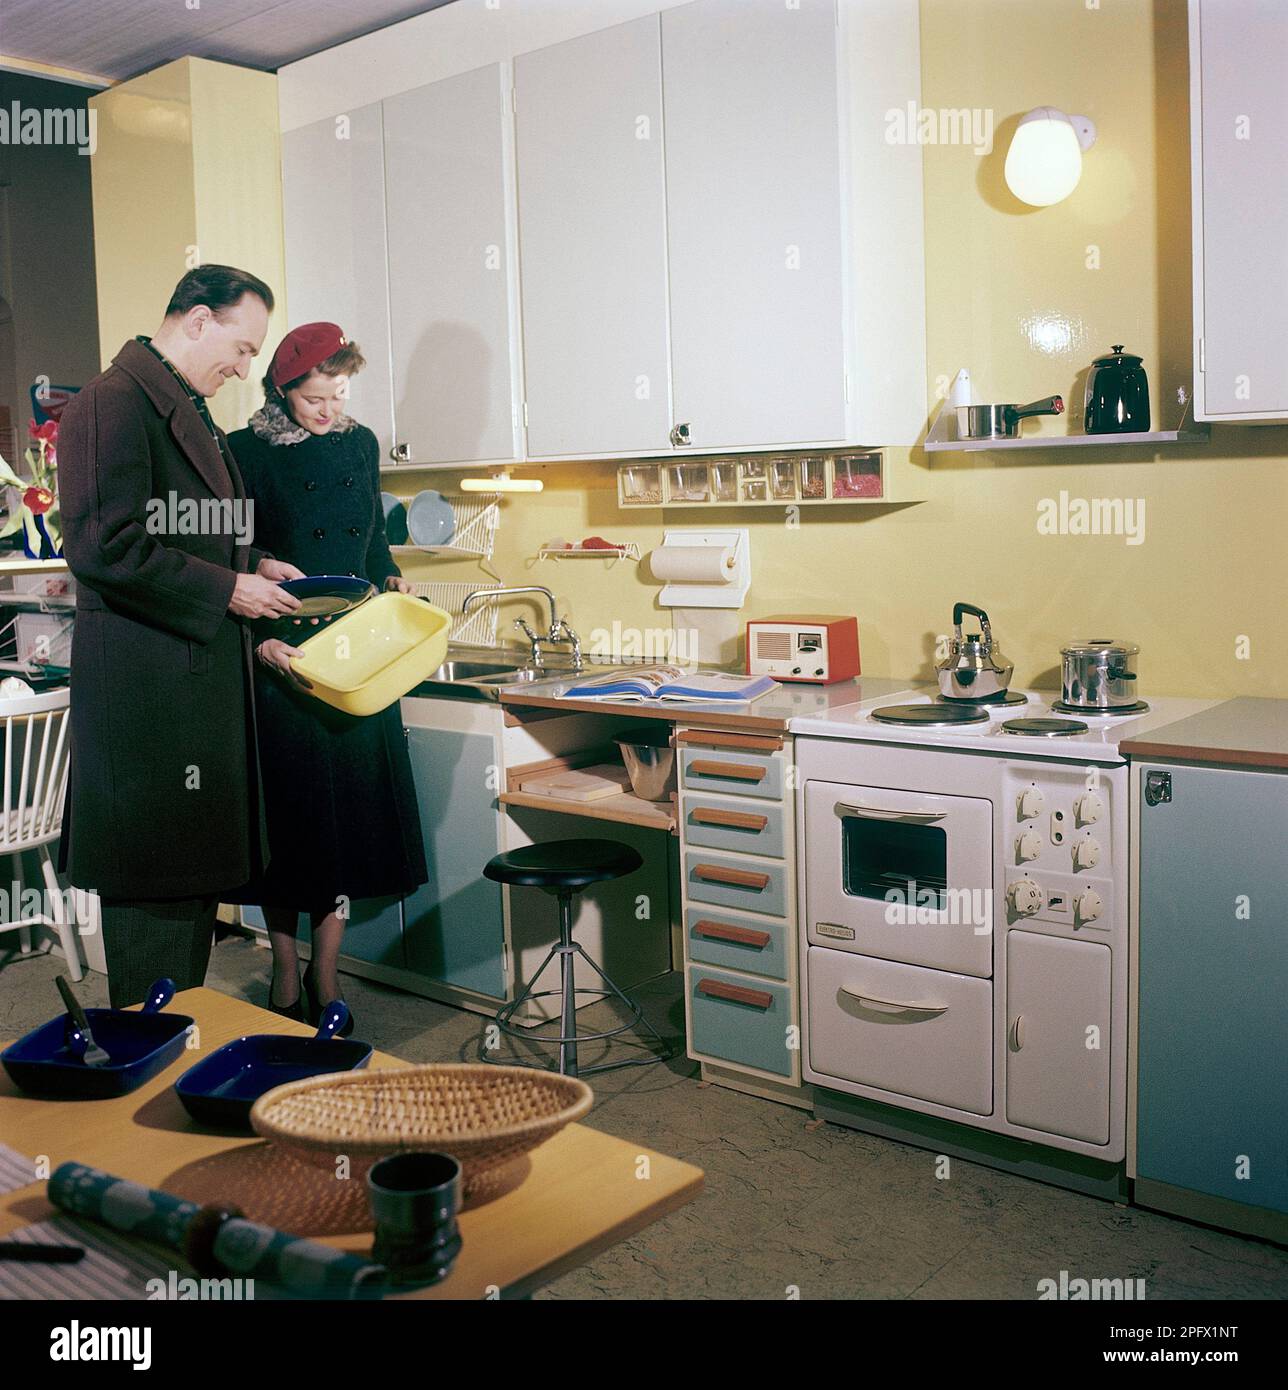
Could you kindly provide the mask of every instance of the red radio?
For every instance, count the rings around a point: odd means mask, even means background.
[[[860,675],[860,666],[857,619],[852,616],[787,614],[748,621],[746,633],[746,670],[748,674],[765,674],[778,680],[829,684]]]

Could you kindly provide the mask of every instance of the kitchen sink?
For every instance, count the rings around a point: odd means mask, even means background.
[[[451,683],[476,679],[483,677],[493,679],[516,676],[514,661],[470,661],[449,659],[427,678],[432,683]]]
[[[574,675],[585,677],[597,676],[621,668],[588,662],[579,673],[573,671],[570,662],[561,661],[559,652],[542,669],[519,664],[521,657],[518,653],[492,659],[470,652],[450,657],[410,694],[414,697],[499,700],[503,690],[518,685],[569,678]]]

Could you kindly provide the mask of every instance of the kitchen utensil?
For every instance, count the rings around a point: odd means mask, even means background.
[[[329,1076],[290,1083],[261,1097],[252,1108],[251,1121],[255,1131],[297,1160],[332,1170],[337,1152],[348,1156],[351,1176],[362,1177],[376,1160],[393,1153],[422,1150],[450,1153],[462,1166],[463,1193],[467,1200],[504,1187],[508,1166],[589,1111],[594,1097],[588,1084],[576,1078],[519,1067],[476,1063],[445,1063]]]
[[[327,629],[300,643],[301,656],[292,659],[292,670],[310,684],[310,694],[340,710],[360,716],[378,713],[393,704],[440,667],[447,653],[452,616],[419,597],[397,592],[381,593],[333,621]]]
[[[1147,375],[1138,356],[1124,353],[1122,345],[1114,345],[1111,354],[1095,359],[1088,377],[1085,395],[1084,430],[1090,434],[1146,432],[1150,429],[1150,407]]]
[[[173,1087],[188,1113],[201,1122],[251,1132],[250,1113],[254,1102],[263,1094],[289,1081],[366,1067],[373,1050],[368,1043],[334,1036],[348,1019],[348,1010],[341,1000],[329,1005],[313,1039],[279,1034],[249,1035],[229,1042],[182,1074]]]
[[[1005,439],[1018,436],[1021,419],[1041,415],[1058,415],[1064,412],[1063,398],[1057,395],[1022,406],[1010,404],[966,405],[955,407],[958,440]]]
[[[967,702],[991,701],[1005,696],[1013,670],[1013,664],[1004,658],[994,641],[988,616],[984,610],[969,603],[957,602],[953,611],[954,636],[950,641],[947,657],[936,666],[940,692],[945,699]],[[979,618],[982,631],[977,635],[963,635],[962,620],[966,613]]]
[[[655,802],[668,801],[675,784],[675,750],[669,743],[669,726],[659,730],[647,727],[630,730],[613,738],[622,755],[634,794],[644,800]]]
[[[84,1011],[98,1044],[110,1055],[110,1063],[95,1067],[85,1066],[78,1049],[83,1039],[73,1021],[63,1013],[22,1037],[0,1054],[0,1062],[16,1086],[30,1093],[68,1099],[97,1099],[128,1094],[156,1075],[180,1055],[194,1020],[189,1016],[161,1012],[174,996],[175,986],[169,978],[156,981],[141,1011],[93,1008]]]
[[[457,1216],[461,1203],[461,1165],[449,1154],[430,1152],[411,1152],[392,1155],[375,1163],[367,1175],[368,1193],[375,1224],[373,1255],[398,1282],[424,1284],[438,1282],[449,1274],[462,1245]]]
[[[1135,661],[1140,649],[1136,644],[1105,639],[1075,640],[1062,647],[1062,709],[1101,712],[1133,707],[1139,702]]]
[[[75,1023],[78,1036],[73,1040],[69,1039],[69,1047],[86,1066],[96,1067],[110,1063],[111,1057],[93,1038],[91,1028],[83,1007],[77,999],[64,976],[60,975],[55,978],[57,986],[68,1011]]]
[[[382,491],[381,495],[387,541],[392,546],[406,544],[408,539],[407,509],[405,504],[394,494]]]
[[[441,494],[433,490],[424,490],[415,496],[407,508],[407,526],[412,543],[424,547],[446,544],[455,531],[455,515],[451,506]]]

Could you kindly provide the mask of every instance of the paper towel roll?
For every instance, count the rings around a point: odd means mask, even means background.
[[[655,578],[663,581],[723,585],[731,583],[734,577],[735,565],[733,547],[701,546],[665,546],[654,549],[650,558],[652,572]]]

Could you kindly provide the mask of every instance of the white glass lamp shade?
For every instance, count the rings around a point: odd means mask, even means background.
[[[1016,129],[1006,157],[1004,174],[1007,185],[1018,199],[1032,206],[1051,206],[1069,196],[1078,184],[1082,169],[1082,153],[1095,139],[1094,127],[1086,117],[1071,117],[1053,108],[1038,108],[1025,115]]]

